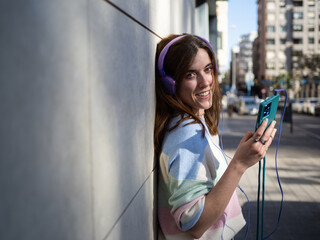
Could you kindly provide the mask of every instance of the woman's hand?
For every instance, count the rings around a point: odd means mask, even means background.
[[[255,133],[249,132],[242,138],[233,158],[228,167],[218,182],[206,196],[204,209],[196,225],[187,232],[195,238],[200,238],[207,230],[211,226],[216,222],[223,213],[243,174],[246,170],[248,168],[255,164],[264,157],[268,148],[272,142],[276,132],[275,125],[275,121],[271,123],[266,131],[265,131],[268,122],[264,121]]]
[[[266,152],[271,144],[277,131],[275,127],[276,122],[274,121],[270,124],[266,131],[265,131],[267,124],[267,119],[262,122],[262,123],[255,133],[251,132],[247,132],[240,142],[240,143],[232,160],[237,164],[241,171],[245,172],[244,171],[258,162],[265,156]]]

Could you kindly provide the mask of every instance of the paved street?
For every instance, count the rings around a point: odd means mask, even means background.
[[[278,156],[278,167],[281,183],[284,193],[284,200],[282,213],[279,228],[269,239],[293,240],[300,239],[306,239],[313,240],[320,239],[320,118],[310,116],[293,114],[293,133],[290,132],[290,123],[284,123],[283,126]],[[272,232],[276,225],[280,206],[281,196],[276,176],[275,165],[275,152],[277,139],[275,139],[267,154],[266,175],[265,212],[265,218],[264,237]],[[224,121],[223,144],[226,154],[232,156],[239,142],[246,131],[254,131],[256,116],[242,116],[234,115],[231,119],[224,113]],[[254,166],[248,170],[241,180],[240,185],[249,197],[251,208],[251,215],[250,213],[251,225],[249,231],[248,240],[256,239],[256,205],[258,178],[258,166]],[[247,219],[248,209],[248,204],[243,194],[239,190],[239,196],[243,209],[245,218]],[[276,116],[278,133],[275,138],[278,138],[280,123],[280,115]],[[244,239],[245,228],[238,235],[236,239]]]

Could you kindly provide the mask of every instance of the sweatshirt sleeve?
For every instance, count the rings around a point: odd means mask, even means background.
[[[168,203],[171,208],[171,213],[179,229],[183,231],[186,231],[193,227],[199,219],[204,208],[205,198],[206,194],[212,189],[213,185],[212,179],[215,175],[215,171],[218,166],[214,166],[212,159],[213,156],[206,138],[202,138],[202,127],[198,124],[190,124],[173,131],[166,140],[160,158],[160,167],[166,183],[169,194]]]

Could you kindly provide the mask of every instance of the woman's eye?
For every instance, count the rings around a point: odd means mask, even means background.
[[[186,76],[187,79],[190,79],[195,77],[195,73],[187,73]]]
[[[212,67],[207,67],[205,70],[205,72],[211,72],[212,71]]]

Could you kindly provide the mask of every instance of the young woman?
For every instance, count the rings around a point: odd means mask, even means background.
[[[205,39],[189,34],[183,35],[171,35],[159,42],[157,47],[155,76],[156,82],[156,111],[154,135],[154,143],[159,166],[158,207],[158,217],[160,225],[159,233],[161,239],[173,240],[178,239],[232,239],[245,224],[235,190],[242,176],[246,170],[263,158],[275,135],[275,122],[266,129],[267,122],[263,123],[255,133],[247,132],[240,142],[232,160],[227,164],[222,151],[219,146],[218,133],[219,116],[221,109],[221,96],[218,83],[216,61],[211,46]]]

